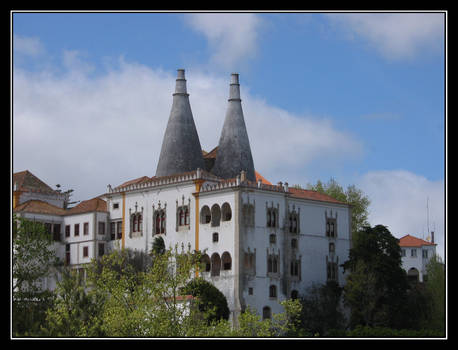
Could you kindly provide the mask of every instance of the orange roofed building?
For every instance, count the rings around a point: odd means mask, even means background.
[[[408,275],[409,280],[423,282],[426,277],[426,266],[431,258],[436,254],[436,244],[434,242],[434,232],[431,232],[431,240],[425,240],[409,235],[402,236],[399,240],[399,244],[401,248],[402,265]]]

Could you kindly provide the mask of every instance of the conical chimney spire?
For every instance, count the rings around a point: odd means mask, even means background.
[[[198,168],[204,169],[204,163],[201,146],[195,125],[189,101],[189,95],[187,92],[185,74],[184,69],[178,69],[175,91],[171,110],[163,141],[159,160],[156,172],[156,176],[164,176],[196,170]]]
[[[256,181],[253,160],[242,108],[241,104],[240,93],[239,75],[233,72],[231,79],[228,103],[225,119],[219,142],[217,154],[213,171],[214,174],[223,178],[233,178],[240,175],[241,171],[245,171],[247,180]]]

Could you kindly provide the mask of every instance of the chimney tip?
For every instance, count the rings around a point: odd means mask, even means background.
[[[231,84],[239,84],[239,74],[237,73],[232,73],[231,76]]]
[[[185,70],[183,69],[178,69],[177,72],[177,79],[185,79]]]

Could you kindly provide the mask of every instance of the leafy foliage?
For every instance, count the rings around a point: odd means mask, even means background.
[[[188,283],[182,290],[182,294],[189,294],[197,298],[198,307],[200,312],[205,312],[210,313],[206,318],[209,323],[222,319],[229,320],[229,310],[226,298],[222,292],[209,282],[201,278],[195,278]]]
[[[393,237],[387,228],[381,224],[372,228],[368,226],[359,232],[349,253],[349,259],[343,265],[345,271],[350,270],[344,290],[345,304],[351,307],[351,325],[360,325],[398,327],[397,320],[403,319],[400,314],[406,302],[408,285],[405,271],[401,268],[401,251],[397,239]]]
[[[40,281],[48,276],[60,266],[60,262],[56,257],[53,248],[53,243],[51,235],[47,233],[43,224],[18,217],[13,216],[13,236],[12,273],[13,283],[12,287],[13,309],[13,332],[16,336],[27,335],[38,335],[40,330],[40,324],[44,321],[46,308],[52,303],[53,294],[46,290],[42,290]]]
[[[335,281],[330,281],[323,285],[313,285],[309,287],[306,293],[300,300],[302,307],[302,311],[300,315],[301,328],[302,328],[313,334],[325,335],[329,329],[343,329],[345,326],[345,319],[341,305],[342,288]]]

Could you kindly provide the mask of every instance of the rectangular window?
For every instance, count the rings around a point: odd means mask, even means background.
[[[65,251],[65,264],[68,265],[70,264],[70,244],[66,244]]]
[[[119,207],[119,203],[113,203],[113,209],[118,209]]]
[[[104,243],[99,243],[98,246],[98,255],[99,257],[103,256],[105,251],[104,246],[105,246]]]
[[[115,240],[116,238],[116,222],[111,222],[110,225],[110,238],[111,240]]]
[[[84,224],[83,229],[83,233],[84,235],[88,235],[89,233],[89,223],[87,222],[85,223]]]
[[[105,222],[99,222],[98,225],[98,234],[104,235],[105,233]]]
[[[120,222],[117,222],[117,239],[121,239],[122,237],[122,221],[118,221]]]
[[[328,218],[326,220],[326,236],[329,237],[336,237],[337,235],[337,224],[336,219],[332,219]]]
[[[428,258],[428,250],[422,250],[422,257],[426,259]]]
[[[404,257],[406,256],[406,250],[405,249],[401,249],[401,256]]]
[[[46,233],[51,234],[51,230],[52,224],[50,223],[46,223],[44,224],[46,232]]]
[[[84,246],[86,247],[83,247],[83,257],[88,257],[88,246]]]
[[[60,237],[61,225],[59,224],[54,224],[53,227],[53,237],[54,241],[60,241]]]
[[[75,238],[77,236],[79,236],[79,224],[74,224],[74,234]]]
[[[65,237],[70,237],[70,225],[66,225],[65,228]]]
[[[411,257],[417,257],[417,250],[415,249],[411,249]]]

